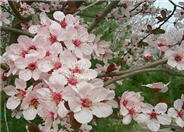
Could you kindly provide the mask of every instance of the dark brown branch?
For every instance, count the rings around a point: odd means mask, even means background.
[[[1,29],[2,31],[9,32],[13,32],[20,35],[26,35],[30,37],[34,37],[34,35],[28,32],[23,31],[15,28],[7,27],[3,27],[2,25]]]
[[[173,5],[174,7],[172,12],[160,25],[155,29],[154,30],[160,29],[174,14],[176,10],[176,6],[177,7],[174,3]],[[139,41],[138,43],[142,42],[144,40],[152,34],[155,32],[152,32],[148,34]],[[171,0],[169,0],[169,1],[170,1]]]
[[[120,1],[112,1],[105,9],[102,13],[102,14],[98,16],[100,17],[97,17],[93,23],[91,25],[88,30],[88,32],[91,32],[103,18],[105,18],[106,15],[110,12],[111,12],[112,9],[116,7],[119,2]]]
[[[178,72],[176,72],[170,69],[162,68],[146,68],[148,69],[143,69],[128,73],[121,76],[114,77],[113,79],[109,80],[104,83],[104,86],[107,86],[115,82],[131,76],[133,76],[141,73],[148,72],[163,72],[167,73],[171,75],[177,76],[184,77],[184,73]]]
[[[163,64],[167,62],[167,59],[163,59],[163,60],[158,61],[145,65],[135,68],[121,71],[117,72],[113,72],[109,74],[106,73],[102,73],[98,75],[99,78],[104,77],[121,76],[119,75],[121,75],[132,72],[143,69],[153,67],[158,65]]]

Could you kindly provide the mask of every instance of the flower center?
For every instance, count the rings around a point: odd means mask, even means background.
[[[54,121],[54,114],[55,116],[54,112],[49,112],[49,116],[52,121]]]
[[[130,115],[133,115],[135,112],[133,108],[131,109],[128,110],[128,111]]]
[[[60,24],[62,28],[66,28],[67,24],[64,20],[59,23]]]
[[[47,51],[46,54],[46,56],[50,56],[50,51]]]
[[[159,43],[158,46],[161,47],[166,45],[163,43]]]
[[[57,37],[56,36],[51,34],[49,38],[50,42],[53,43],[57,41]]]
[[[56,70],[60,68],[61,68],[62,64],[60,62],[56,62],[54,65],[54,70]]]
[[[73,40],[73,44],[77,47],[79,47],[81,43],[81,41],[79,40]]]
[[[29,50],[37,50],[37,48],[33,45],[29,47]]]
[[[62,95],[59,93],[53,93],[53,99],[58,105],[59,103],[62,99]]]
[[[91,106],[92,106],[92,101],[88,98],[84,98],[80,100],[82,101],[82,106],[88,108]]]
[[[150,118],[152,119],[156,119],[157,117],[157,113],[156,112],[152,112],[151,114],[150,112]]]
[[[183,112],[182,110],[178,112],[178,116],[182,118],[184,118],[184,110]]]
[[[128,100],[123,100],[122,104],[125,106],[128,104]]]
[[[32,71],[33,71],[37,68],[36,63],[30,63],[27,68]]]
[[[26,91],[24,90],[20,90],[17,95],[17,97],[20,97],[18,98],[23,99],[25,97],[26,93]]]
[[[33,98],[30,102],[30,105],[34,105],[32,106],[36,107],[41,103],[39,103],[37,98]]]
[[[182,57],[178,55],[176,55],[175,58],[176,61],[179,62],[182,60]]]
[[[77,73],[81,74],[82,72],[78,67],[74,67],[76,68],[72,70],[72,73]]]
[[[125,3],[124,4],[123,2],[122,7],[126,9],[128,8],[128,5]]]
[[[68,84],[70,84],[75,86],[78,82],[76,78],[73,77],[68,79]]]
[[[24,50],[23,50],[21,54],[21,56],[25,58],[25,55],[29,53],[28,52]]]

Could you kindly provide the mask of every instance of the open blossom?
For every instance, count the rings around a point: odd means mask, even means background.
[[[135,121],[137,116],[141,111],[142,102],[144,99],[140,94],[140,92],[136,93],[137,92],[133,92],[125,91],[122,96],[121,98],[120,105],[120,115],[124,116],[123,117],[122,123],[128,125],[126,124],[130,124],[130,123],[132,119],[132,117]]]
[[[148,84],[146,85],[142,85],[142,86],[148,87],[152,89],[156,92],[160,92],[164,93],[168,91],[168,87],[167,87],[170,83],[170,82],[166,84],[165,84],[161,82],[157,82],[157,83]]]
[[[177,99],[174,103],[174,108],[169,108],[168,113],[169,116],[176,119],[176,124],[182,128],[184,128],[184,108],[183,110],[184,105],[184,101],[180,99]]]
[[[94,88],[89,84],[81,84],[81,86],[78,86],[78,91],[79,91],[76,97],[75,96],[72,98],[68,100],[69,105],[70,109],[74,112],[74,118],[79,122],[83,124],[90,122],[93,118],[93,115],[97,116],[99,118],[104,118],[112,114],[112,106],[106,102],[113,99],[114,97],[114,92],[108,90],[103,88]],[[108,95],[113,94],[110,96]]]
[[[21,102],[21,100],[23,100],[27,93],[26,90],[26,83],[25,81],[20,79],[16,79],[15,82],[16,87],[15,87],[11,85],[7,86],[4,88],[3,89],[5,93],[9,96],[12,96],[8,98],[6,106],[7,106],[7,108],[12,110],[17,108],[18,106]]]
[[[152,105],[148,104],[144,104],[144,108],[142,108],[142,113],[137,116],[137,120],[135,120],[139,123],[145,123],[150,130],[154,132],[155,132],[159,131],[160,127],[160,124],[165,125],[170,125],[171,121],[171,118],[166,114],[167,108],[167,104],[163,103],[161,103],[157,104],[154,108]]]
[[[168,59],[168,60],[167,64],[172,67],[175,67],[179,70],[184,70],[184,49],[182,48],[178,48],[174,50],[169,50],[166,52],[166,56]]]

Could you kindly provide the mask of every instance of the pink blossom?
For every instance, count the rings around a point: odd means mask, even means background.
[[[152,89],[156,92],[160,92],[164,93],[168,91],[168,87],[167,87],[170,83],[170,82],[166,84],[165,84],[161,82],[157,82],[157,83],[148,84],[146,85],[142,85],[142,86],[148,87]]]
[[[183,53],[184,50],[182,48],[178,48],[176,49],[173,51],[174,50],[169,50],[166,52],[166,56],[168,59],[167,64],[172,67],[175,67],[179,70],[184,70],[184,51]]]
[[[143,113],[138,115],[136,121],[140,123],[145,123],[150,130],[154,132],[157,132],[160,128],[160,124],[165,125],[170,125],[171,123],[171,119],[166,113],[167,109],[167,105],[164,103],[161,103],[157,104],[154,108],[152,105],[148,104],[143,104],[145,105],[143,109],[142,110]]]
[[[184,128],[184,110],[182,109],[184,104],[184,103],[181,99],[177,99],[174,103],[174,108],[169,108],[168,113],[169,116],[176,119],[176,124],[182,128]]]
[[[130,124],[130,123],[133,117],[134,120],[136,120],[137,113],[138,115],[141,111],[141,108],[142,102],[144,98],[140,95],[140,93],[131,92],[125,91],[122,96],[121,98],[120,105],[120,115],[124,116],[123,117],[123,121],[122,119],[123,124]]]
[[[3,12],[1,9],[0,11],[0,26],[4,25],[3,24],[3,23],[8,24],[10,24],[10,20],[8,19],[9,15],[9,13],[7,12]]]
[[[112,114],[112,106],[106,103],[107,100],[112,100],[114,97],[114,93],[112,97],[108,98],[107,97],[110,91],[106,89],[102,88],[94,88],[90,85],[89,84],[85,84],[85,85],[78,86],[78,89],[79,91],[76,97],[74,97],[68,101],[70,109],[74,112],[74,117],[78,122],[83,124],[86,123],[90,122],[93,118],[93,115],[97,116],[99,118],[103,118],[108,116]]]
[[[12,110],[17,108],[19,104],[20,104],[22,99],[24,99],[27,93],[25,89],[26,87],[26,83],[25,81],[20,79],[16,79],[15,82],[16,87],[15,87],[11,85],[7,86],[8,87],[3,88],[4,92],[9,96],[12,96],[8,98],[6,106],[7,106],[7,108]]]

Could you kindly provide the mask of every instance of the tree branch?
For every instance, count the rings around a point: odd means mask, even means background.
[[[171,69],[161,68],[146,68],[148,69],[143,69],[131,72],[120,76],[114,77],[113,79],[109,80],[104,83],[104,86],[107,86],[115,82],[131,76],[136,75],[140,73],[149,72],[163,72],[167,73],[171,75],[177,76],[184,77],[184,73],[172,71]]]
[[[177,7],[174,3],[173,5],[174,7],[172,12],[160,25],[155,29],[153,30],[159,29],[173,16],[175,11],[176,11],[176,7]],[[152,32],[148,34],[139,41],[138,43],[142,42],[144,40],[152,34],[154,33]],[[172,2],[170,0],[168,1]]]
[[[25,17],[22,16],[19,12],[17,8],[14,3],[14,1],[8,1],[9,5],[14,13],[15,14],[15,18],[16,17],[22,21],[27,21],[31,19],[31,16]]]
[[[34,37],[34,35],[28,32],[23,31],[15,28],[7,27],[2,26],[1,29],[2,31],[9,32],[13,32],[20,35],[26,35],[30,37]]]
[[[108,74],[109,73],[102,73],[98,75],[98,78],[105,77],[119,76],[124,74],[132,72],[143,69],[153,67],[158,65],[163,64],[167,62],[167,59],[163,59],[163,60],[158,61],[144,65],[133,69],[130,69],[117,72],[113,72]]]
[[[98,23],[110,12],[111,12],[112,9],[116,7],[116,5],[120,2],[118,1],[112,1],[105,9],[100,16],[95,19],[95,20],[91,25],[88,30],[88,32],[91,32],[95,27],[95,25],[96,27]]]

